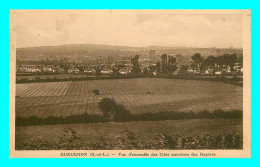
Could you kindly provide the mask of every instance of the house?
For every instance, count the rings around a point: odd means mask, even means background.
[[[196,69],[188,68],[188,70],[186,70],[190,73],[192,73],[196,74],[200,73],[200,69]]]
[[[214,74],[214,69],[208,68],[210,69],[206,69],[205,71],[205,74]]]
[[[101,70],[101,74],[112,74],[114,72],[110,69],[108,68],[104,68]]]
[[[123,68],[119,70],[119,73],[125,75],[129,73],[130,73],[130,69],[128,68]]]
[[[215,75],[221,75],[222,73],[222,71],[217,71],[216,70]]]
[[[236,70],[237,73],[243,73],[243,67],[238,67]]]
[[[194,73],[194,70],[190,67],[186,70],[190,73]]]
[[[234,71],[237,72],[241,72],[242,66],[242,64],[240,63],[235,63],[233,67]],[[242,69],[242,71],[243,71],[243,70]]]
[[[68,73],[79,73],[79,69],[75,68],[69,68],[68,71]]]
[[[85,68],[84,71],[85,74],[95,74],[96,71],[92,68]]]
[[[155,76],[159,73],[156,72],[151,73]]]
[[[178,75],[180,73],[180,69],[178,69],[171,74],[175,75]]]
[[[229,65],[223,65],[222,72],[225,73],[231,73],[231,69]]]
[[[58,66],[54,68],[53,71],[53,72],[60,73],[64,73],[64,69],[59,66]]]
[[[55,66],[53,65],[47,65],[43,67],[43,72],[53,72],[53,71],[55,68]]]
[[[233,67],[233,68],[236,74],[237,73],[243,73],[243,67],[241,63],[235,63]]]
[[[24,72],[41,72],[41,67],[37,65],[21,65],[23,66],[19,66],[15,67],[17,68],[17,71]]]
[[[182,68],[181,65],[177,65],[177,69],[171,74],[176,75],[177,75],[181,72]]]

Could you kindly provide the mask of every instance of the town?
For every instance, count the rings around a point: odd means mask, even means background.
[[[140,59],[138,55],[127,57],[115,55],[110,55],[91,59],[86,56],[69,59],[70,58],[59,58],[35,60],[17,60],[16,71],[17,76],[22,75],[38,75],[45,74],[49,75],[54,74],[71,74],[75,75],[80,74],[88,76],[107,76],[134,75],[141,74],[146,76],[169,75],[184,75],[188,74],[197,75],[243,75],[243,56],[238,56],[235,54],[225,54],[217,56],[211,56],[203,57],[199,52],[190,57],[184,56],[180,54],[175,55],[167,54],[158,55],[155,50],[149,50],[149,53],[146,58]]]

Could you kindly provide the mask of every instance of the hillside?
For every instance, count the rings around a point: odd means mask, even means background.
[[[200,48],[178,47],[167,47],[159,46],[139,47],[117,46],[104,45],[94,44],[73,44],[71,45],[49,46],[35,47],[21,48],[17,48],[17,58],[23,60],[45,59],[48,58],[67,58],[84,57],[88,56],[90,58],[96,58],[97,56],[106,57],[109,55],[117,55],[120,57],[129,57],[138,54],[142,58],[147,58],[149,50],[156,50],[156,55],[160,55],[164,53],[169,54],[181,54],[185,56],[190,56],[197,52],[202,54],[204,56],[213,55],[217,56],[226,53],[235,53],[238,55],[242,55],[242,49],[230,48]]]

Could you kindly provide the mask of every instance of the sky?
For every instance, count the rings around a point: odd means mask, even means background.
[[[206,11],[190,11],[156,10],[66,10],[15,10],[11,16],[11,23],[14,23],[15,28],[16,44],[17,48],[27,47],[48,46],[71,44],[101,44],[119,46],[127,46],[144,47],[149,46],[190,47],[209,48],[207,47],[227,48],[231,47],[242,48],[242,16],[241,12],[217,11],[212,12]]]

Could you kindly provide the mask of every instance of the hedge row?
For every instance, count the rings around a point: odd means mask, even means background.
[[[112,121],[118,122],[142,121],[153,121],[172,120],[195,119],[213,119],[232,118],[236,119],[238,118],[242,118],[243,116],[243,112],[238,110],[225,111],[221,110],[216,110],[212,112],[207,111],[195,112],[189,111],[191,112],[184,112],[168,111],[164,112],[150,113],[130,114],[127,118],[114,120]],[[43,125],[66,124],[73,124],[90,123],[107,122],[111,121],[106,119],[101,115],[90,115],[86,113],[85,114],[77,115],[73,115],[66,117],[54,117],[40,118],[35,116],[27,117],[16,117],[16,126],[22,126]]]
[[[58,77],[48,78],[48,77],[45,79],[39,77],[35,77],[35,79],[31,80],[27,79],[29,78],[16,79],[16,83],[31,83],[48,82],[52,82],[71,81],[78,81],[95,80],[114,79],[121,79],[140,78],[146,78],[144,77],[152,78],[156,78],[175,79],[196,80],[210,81],[214,81],[227,83],[232,84],[238,86],[243,86],[243,83],[240,81],[243,81],[243,78],[240,78],[235,76],[231,78],[228,78],[224,76],[207,77],[203,77],[199,75],[194,75],[190,74],[184,75],[177,75],[175,76],[166,74],[162,74],[155,76],[145,76],[141,74],[139,75],[132,75],[128,74],[130,75],[126,75],[112,76],[114,75],[98,76],[100,77],[94,76],[90,77],[90,76],[83,77],[79,77],[59,78]]]

